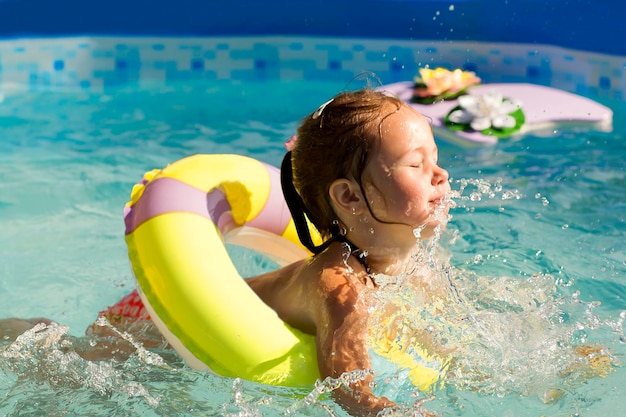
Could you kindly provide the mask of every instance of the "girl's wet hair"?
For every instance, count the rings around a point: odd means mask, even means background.
[[[330,185],[337,179],[343,178],[354,179],[361,185],[363,172],[380,138],[380,127],[383,120],[389,115],[400,109],[402,102],[396,98],[368,88],[356,91],[342,92],[305,118],[298,130],[295,148],[287,154],[283,162],[282,170],[283,191],[297,226],[300,239],[313,253],[321,252],[339,233],[337,217],[332,208],[329,193]],[[305,224],[303,226],[304,213],[319,231],[326,244],[317,247],[312,243]]]

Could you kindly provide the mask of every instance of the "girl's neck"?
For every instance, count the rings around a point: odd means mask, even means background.
[[[411,254],[406,254],[402,256],[386,255],[378,256],[374,254],[370,254],[368,257],[368,262],[372,273],[379,273],[387,275],[398,275],[405,271],[406,267],[411,261]]]
[[[353,254],[364,257],[364,261],[367,266],[368,273],[380,273],[388,275],[395,275],[403,272],[405,268],[411,261],[412,257],[416,251],[417,247],[415,239],[411,243],[407,243],[402,246],[397,245],[397,240],[395,246],[383,239],[360,239],[356,236],[347,235],[347,237],[352,247]]]

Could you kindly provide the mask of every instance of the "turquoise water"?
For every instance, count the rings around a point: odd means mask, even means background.
[[[0,106],[0,317],[47,317],[66,327],[69,335],[80,336],[102,308],[117,301],[134,287],[123,238],[122,208],[134,183],[147,171],[194,153],[240,153],[278,165],[284,152],[282,143],[294,132],[298,120],[344,87],[344,83],[281,82],[255,83],[195,83],[126,87],[106,94],[35,92],[7,94]],[[493,147],[470,150],[440,142],[440,163],[449,170],[453,189],[460,191],[450,225],[443,238],[458,284],[465,297],[487,306],[497,313],[482,320],[494,328],[521,330],[528,321],[516,328],[515,303],[524,298],[551,311],[549,320],[559,317],[544,337],[607,346],[619,362],[626,351],[620,315],[626,308],[626,123],[626,103],[603,101],[615,111],[613,133],[563,131],[553,138],[528,137],[517,141],[504,141]],[[0,357],[0,413],[7,415],[327,415],[346,415],[325,395],[309,402],[311,390],[270,387],[189,370],[173,355],[160,351],[167,366],[140,355],[123,362],[89,363],[71,354],[71,342],[55,339],[62,330],[43,334],[41,343],[22,347],[18,355]],[[548,366],[561,355],[533,356],[531,348],[517,347],[509,340],[506,351],[528,356],[512,363],[519,370],[505,373],[490,359],[490,349],[461,362],[458,369],[481,368],[481,373],[461,373],[425,403],[425,408],[449,416],[617,415],[624,412],[626,373],[619,367],[605,378],[562,382],[560,399],[546,405],[532,388],[533,375],[545,378]],[[242,255],[237,264],[249,274],[266,268],[263,260]],[[520,309],[524,317],[539,313]],[[479,374],[491,377],[480,381]]]

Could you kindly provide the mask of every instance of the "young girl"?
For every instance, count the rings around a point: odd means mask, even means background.
[[[447,213],[446,196],[450,189],[447,171],[438,165],[437,150],[430,125],[422,115],[398,99],[370,89],[341,93],[305,118],[298,132],[295,147],[286,155],[282,168],[284,193],[298,229],[300,239],[316,255],[276,271],[248,280],[250,287],[289,324],[315,336],[321,377],[337,377],[348,371],[372,369],[368,338],[368,295],[377,287],[376,275],[394,276],[403,272],[416,252],[416,239],[428,239]],[[359,415],[372,414],[394,404],[386,398],[373,395],[370,375],[349,387],[336,392],[337,399],[349,411]],[[322,235],[323,243],[317,247],[312,244],[305,220],[305,214]]]
[[[442,343],[436,329],[430,333],[426,326],[412,326],[408,334],[401,331],[406,316],[433,314],[446,329],[467,316],[465,311],[456,312],[452,286],[429,274],[429,269],[415,270],[416,265],[424,264],[422,243],[446,225],[450,189],[447,172],[438,165],[436,147],[430,125],[424,117],[398,99],[369,89],[339,94],[304,119],[292,150],[285,157],[282,168],[283,191],[297,226],[299,238],[315,255],[278,270],[248,280],[250,287],[290,325],[315,336],[321,377],[336,378],[350,371],[364,371],[364,376],[335,391],[336,398],[345,409],[356,415],[372,415],[395,404],[374,383],[380,360],[378,353],[420,356],[428,366],[405,362],[414,374],[403,373],[415,385],[428,391],[446,373],[447,355],[459,345]],[[97,360],[113,356],[122,360],[136,349],[119,335],[125,330],[146,348],[164,348],[167,344],[149,320],[135,291],[101,314],[113,326],[92,326],[87,333],[97,336],[113,336],[108,344],[74,343],[75,350],[86,359]],[[602,349],[589,346],[574,350],[579,357],[592,358],[583,367],[587,377],[607,375],[612,365]],[[10,341],[44,319],[23,320],[9,319],[0,321],[0,338]],[[308,229],[307,217],[323,236],[319,245],[314,244]],[[400,303],[384,303],[391,287],[399,290]],[[394,277],[409,277],[409,286],[389,286]],[[576,372],[576,363],[565,371]]]
[[[416,229],[421,239],[429,238],[447,211],[444,203],[449,190],[448,173],[437,164],[437,149],[429,123],[423,116],[398,99],[370,89],[341,93],[305,118],[299,129],[294,149],[286,154],[282,169],[283,191],[297,226],[300,239],[315,255],[283,268],[248,280],[250,287],[289,324],[316,337],[320,376],[336,378],[348,371],[370,370],[372,365],[369,353],[367,294],[376,288],[375,274],[395,275],[403,271],[416,249]],[[113,356],[122,359],[132,353],[133,347],[114,336],[127,330],[147,348],[165,346],[164,340],[157,335],[135,291],[101,314],[118,330],[112,333],[111,327],[93,326],[88,329],[87,335],[113,337],[110,342],[95,349],[74,344],[78,354],[89,360],[98,360]],[[336,392],[336,397],[345,409],[358,415],[373,414],[395,404],[387,398],[374,395],[371,386],[371,375]],[[43,319],[25,320],[9,319],[2,322],[2,334],[6,340],[14,338]],[[307,216],[323,237],[321,245],[315,246],[308,232]]]

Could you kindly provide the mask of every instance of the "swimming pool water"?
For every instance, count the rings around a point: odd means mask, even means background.
[[[47,317],[69,327],[69,334],[80,336],[100,311],[134,288],[123,237],[122,209],[132,186],[145,172],[194,153],[239,153],[278,165],[284,152],[283,144],[294,132],[299,119],[345,87],[345,83],[299,81],[275,82],[195,82],[128,86],[102,94],[34,92],[7,95],[0,106],[0,317]],[[454,190],[464,189],[445,239],[454,267],[484,277],[508,276],[526,280],[538,273],[553,275],[557,292],[580,300],[580,306],[565,306],[584,323],[580,340],[603,342],[622,360],[626,351],[620,327],[620,313],[626,309],[626,144],[626,105],[622,101],[603,101],[615,111],[613,133],[564,131],[551,138],[529,136],[517,141],[504,141],[493,147],[468,150],[439,141],[441,164],[449,170]],[[328,415],[327,407],[338,415],[345,415],[327,396],[310,406],[300,402],[311,390],[268,387],[181,368],[175,359],[172,367],[153,365],[138,357],[123,363],[89,364],[65,352],[60,344],[44,347],[25,347],[20,358],[0,357],[0,410],[1,414],[73,415]],[[447,387],[425,405],[444,415],[490,416],[519,415],[576,415],[595,416],[625,413],[623,399],[626,376],[620,367],[606,378],[596,378],[570,388],[558,402],[545,405],[534,395],[497,395]],[[239,266],[250,273],[267,267],[254,258],[241,257]]]

